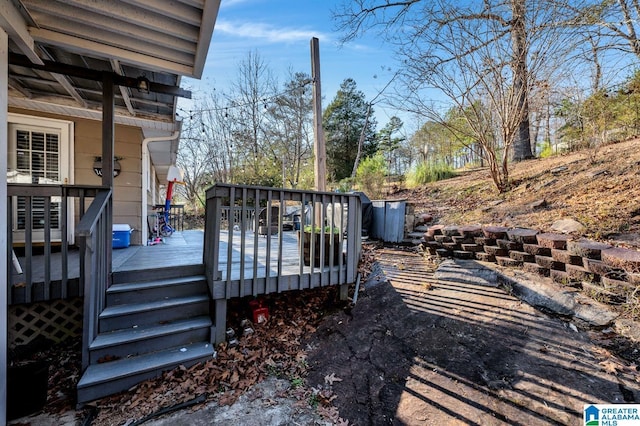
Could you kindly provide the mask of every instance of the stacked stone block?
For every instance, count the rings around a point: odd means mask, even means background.
[[[585,239],[574,239],[566,234],[542,233],[528,228],[510,228],[495,226],[448,226],[436,225],[430,227],[424,235],[427,250],[434,255],[464,259],[474,259],[487,262],[493,262],[506,267],[520,267],[527,271],[552,278],[556,282],[569,286],[589,288],[614,294],[633,290],[640,282],[640,252]]]

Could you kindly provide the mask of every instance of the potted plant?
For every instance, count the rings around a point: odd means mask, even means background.
[[[341,253],[342,241],[342,234],[338,227],[325,226],[324,229],[318,226],[305,225],[302,231],[298,232],[299,244],[301,239],[303,240],[303,254],[305,266],[310,266],[311,252],[311,245],[313,240],[314,266],[320,266],[321,262],[321,240],[324,239],[324,253],[323,260],[324,266],[329,266],[331,259],[331,253],[333,253],[333,265],[338,265]]]

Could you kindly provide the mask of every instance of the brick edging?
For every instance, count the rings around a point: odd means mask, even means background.
[[[586,239],[578,239],[566,234],[552,233],[541,233],[535,230],[526,228],[511,228],[491,226],[466,226],[462,227],[435,225],[430,227],[424,235],[425,250],[434,255],[466,259],[473,259],[497,263],[503,266],[521,267],[528,271],[552,278],[556,282],[571,286],[581,286],[583,281],[596,285],[604,289],[609,289],[613,286],[623,288],[636,287],[640,282],[640,252]]]

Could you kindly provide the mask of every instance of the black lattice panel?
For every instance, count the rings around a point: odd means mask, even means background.
[[[36,337],[41,336],[58,343],[69,337],[74,337],[82,334],[83,318],[83,298],[77,298],[66,300],[55,300],[24,305],[9,306],[8,319],[8,339],[10,347],[27,344],[33,341]]]

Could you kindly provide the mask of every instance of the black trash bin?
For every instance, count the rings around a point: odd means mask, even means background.
[[[40,411],[46,403],[47,399],[48,380],[49,362],[41,360],[39,361],[31,361],[21,364],[7,367],[7,416],[8,420],[16,419]]]

